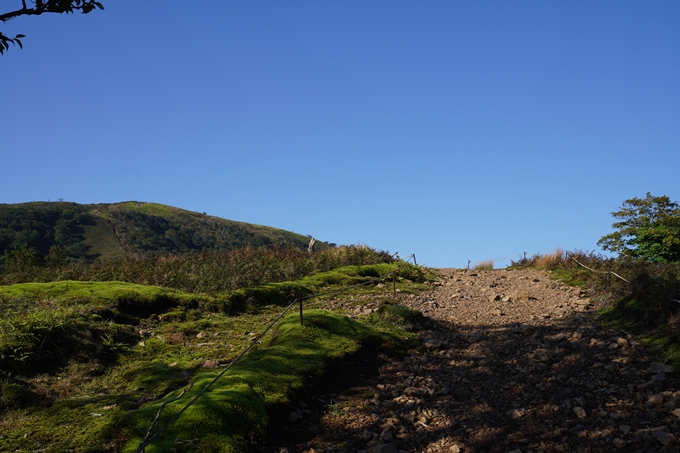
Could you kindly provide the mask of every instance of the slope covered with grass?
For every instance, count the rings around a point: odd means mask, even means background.
[[[162,404],[189,388],[180,400],[167,405],[160,418],[164,422],[246,348],[296,295],[331,290],[349,283],[372,282],[351,291],[379,301],[389,298],[390,291],[375,286],[374,276],[389,274],[399,263],[349,266],[292,281],[267,284],[210,295],[158,287],[117,282],[75,282],[30,283],[1,287],[0,358],[0,451],[121,451],[134,451]],[[285,318],[278,328],[260,339],[253,351],[222,379],[165,434],[152,443],[147,451],[245,451],[255,448],[268,422],[305,383],[318,378],[335,361],[367,344],[399,349],[413,338],[394,321],[405,314],[393,309],[391,317],[379,315],[363,323],[323,310],[326,302],[324,298],[305,301],[305,326],[300,326],[297,314]],[[421,269],[406,265],[398,269],[397,283],[402,291],[419,291],[424,277]]]

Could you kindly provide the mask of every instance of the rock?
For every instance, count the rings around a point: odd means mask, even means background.
[[[671,410],[671,414],[678,418],[680,418],[680,409],[676,409],[672,411]]]
[[[672,366],[665,364],[657,362],[653,362],[647,370],[650,373],[671,373],[675,370]]]
[[[523,412],[517,409],[513,409],[511,410],[506,412],[506,416],[512,419],[518,419],[522,417],[523,416]]]
[[[219,360],[209,359],[207,360],[206,360],[202,363],[202,367],[207,368],[215,368],[219,366]]]
[[[612,442],[616,448],[620,449],[624,448],[627,444],[628,443],[624,440],[619,438],[617,438],[612,441]]]
[[[440,348],[442,344],[442,340],[433,339],[431,339],[424,342],[424,346],[429,349],[436,349]]]
[[[651,380],[645,383],[638,385],[638,389],[644,390],[648,388],[654,388],[660,386],[666,379],[666,375],[664,374],[657,374],[653,376]]]
[[[669,446],[675,443],[676,439],[674,435],[666,430],[666,426],[655,429],[652,433],[652,437],[661,443],[665,446]]]
[[[586,411],[581,407],[577,406],[573,408],[573,412],[577,415],[578,418],[582,419],[586,417]]]
[[[376,445],[369,450],[370,453],[398,453],[398,450],[394,444],[390,443],[386,444],[380,444]]]
[[[199,332],[196,336],[196,338],[201,339],[207,336],[208,335],[204,332]]]
[[[491,311],[491,314],[495,316],[503,316],[503,312],[499,309],[495,309]]]
[[[299,414],[295,411],[293,411],[289,413],[288,420],[289,423],[294,423],[300,418]]]
[[[619,430],[624,434],[628,434],[630,432],[631,428],[631,426],[623,424],[619,426]]]
[[[497,294],[489,297],[489,301],[492,302],[500,301],[502,296]]]
[[[617,344],[623,349],[625,349],[629,347],[629,345],[628,341],[624,338],[618,338],[617,340]]]
[[[657,406],[663,404],[663,395],[658,394],[654,394],[650,396],[649,397],[647,401],[653,405]]]
[[[522,302],[528,302],[530,298],[529,293],[519,292],[511,296],[513,301]]]
[[[453,453],[460,453],[461,451],[460,447],[456,444],[454,444],[449,447],[449,451]]]

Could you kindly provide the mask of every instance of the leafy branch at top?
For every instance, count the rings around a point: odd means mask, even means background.
[[[30,2],[32,7],[27,6],[26,0],[21,0],[22,7],[14,11],[0,14],[0,21],[5,22],[20,16],[30,16],[41,15],[45,13],[53,13],[64,14],[73,13],[79,11],[86,14],[96,9],[104,10],[103,6],[99,1],[91,0],[37,0]],[[10,44],[24,48],[20,39],[26,37],[22,34],[18,34],[12,38],[0,32],[0,54],[4,54],[5,51],[9,49]]]

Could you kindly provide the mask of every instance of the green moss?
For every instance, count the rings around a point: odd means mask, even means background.
[[[570,286],[575,286],[581,288],[585,288],[589,275],[589,271],[582,269],[569,269],[559,268],[551,271],[551,278],[561,281]]]
[[[22,385],[14,383],[7,384],[2,384],[0,396],[1,396],[1,401],[0,408],[11,409],[9,410],[23,408],[29,405],[32,399],[32,393]]]
[[[278,333],[268,346],[257,349],[237,364],[194,404],[160,437],[147,448],[147,452],[180,451],[179,439],[196,439],[190,451],[247,451],[248,440],[257,440],[263,436],[270,414],[289,404],[294,393],[300,390],[311,377],[322,375],[329,363],[350,354],[357,352],[363,342],[381,336],[378,331],[349,318],[321,310],[309,310],[304,313],[304,325],[300,325],[298,314],[292,314],[283,319],[278,327]],[[194,377],[195,384],[179,401],[171,403],[164,409],[159,427],[165,423],[217,376],[217,371],[200,373]],[[177,397],[179,390],[131,415],[128,423],[137,428],[131,432],[143,432],[157,413],[162,404]],[[142,440],[141,436],[133,434],[133,438],[127,443],[123,451],[130,452],[135,450]]]
[[[15,354],[15,368],[5,363],[5,372],[19,373],[29,389],[40,388],[40,394],[59,396],[12,410],[11,417],[4,418],[0,450],[38,450],[48,445],[55,451],[119,451],[136,447],[161,403],[178,394],[193,379],[195,384],[182,399],[167,406],[166,420],[252,342],[254,332],[259,332],[281,312],[281,303],[288,303],[297,295],[337,288],[333,278],[365,280],[388,273],[395,265],[346,267],[329,279],[320,273],[310,280],[267,285],[215,296],[193,295],[158,287],[112,283],[76,282],[0,287],[1,310],[0,329],[0,355]],[[270,417],[280,413],[306,384],[327,372],[334,362],[368,344],[387,351],[401,352],[415,343],[415,337],[402,326],[418,328],[418,313],[392,305],[361,322],[310,307],[323,307],[325,299],[305,300],[304,325],[300,326],[297,312],[286,317],[245,359],[227,373],[196,407],[192,406],[167,435],[156,442],[147,451],[245,451],[256,447]],[[406,280],[414,274],[404,273],[398,285],[404,291],[419,285]],[[372,284],[355,291],[390,293]],[[39,369],[40,363],[50,363],[50,369]],[[237,311],[238,299],[247,309]],[[215,310],[220,305],[232,310]]]

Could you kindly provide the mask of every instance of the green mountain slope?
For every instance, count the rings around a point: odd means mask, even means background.
[[[279,229],[224,219],[160,204],[131,201],[111,204],[80,204],[64,202],[37,202],[17,204],[0,204],[0,253],[27,248],[47,256],[52,246],[64,248],[69,258],[77,260],[106,260],[122,256],[147,256],[170,253],[184,253],[198,251],[226,251],[245,246],[289,246],[305,250],[310,240],[306,236]],[[321,249],[328,247],[326,243],[317,243],[316,248]]]

